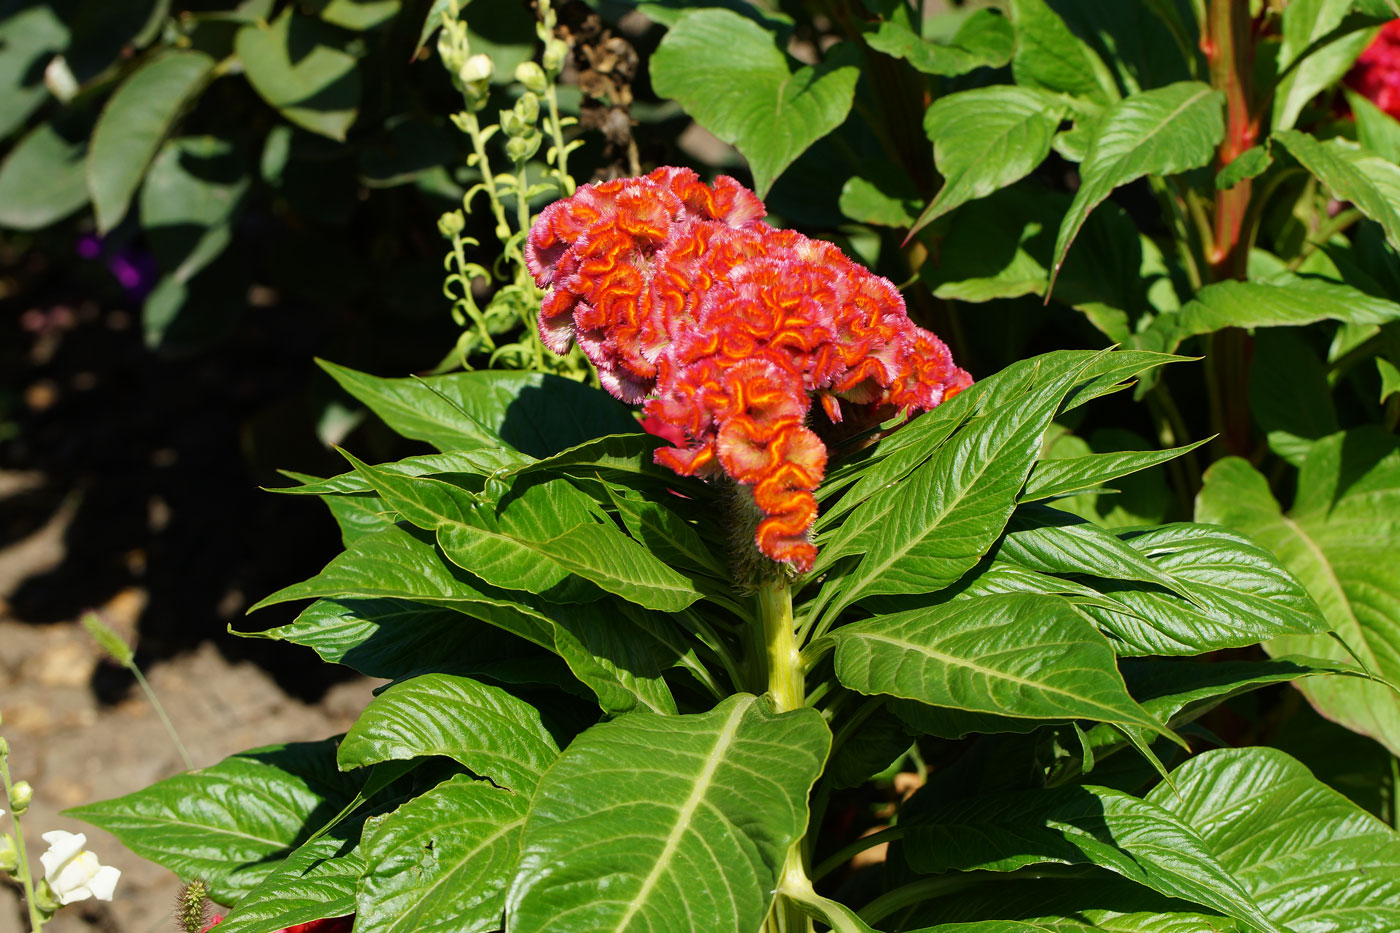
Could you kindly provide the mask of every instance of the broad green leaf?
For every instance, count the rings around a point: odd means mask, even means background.
[[[1311,346],[1296,329],[1270,329],[1256,333],[1249,373],[1249,403],[1255,422],[1264,433],[1272,450],[1296,467],[1301,465],[1313,442],[1340,429],[1325,366]]]
[[[41,124],[22,137],[10,150],[0,165],[0,226],[25,230],[40,229],[66,217],[85,205],[90,199],[86,179],[87,126],[56,122]]]
[[[505,499],[495,502],[444,481],[380,471],[345,454],[357,471],[373,484],[377,493],[404,518],[423,529],[436,532],[439,545],[450,560],[496,586],[539,594],[562,593],[573,574],[602,589],[650,609],[677,613],[701,597],[693,584],[610,523],[593,522],[588,497],[563,480],[518,484]],[[581,601],[563,597],[564,602]]]
[[[1001,532],[1040,449],[1042,436],[1067,393],[1083,379],[1074,369],[1012,403],[993,408],[969,424],[896,485],[885,487],[858,506],[824,544],[827,564],[836,557],[863,554],[860,563],[844,575],[839,597],[829,615],[868,596],[933,592],[955,581],[982,557]],[[966,412],[972,401],[955,409]]]
[[[1056,508],[1079,516],[1107,528],[1121,528],[1157,524],[1165,520],[1174,500],[1162,468],[1157,467],[1119,477],[1107,488],[1098,488],[1057,499],[1051,504]],[[1140,436],[1120,428],[1098,428],[1086,438],[1066,433],[1053,440],[1040,463],[1050,464],[1056,458],[1076,459],[1088,456],[1129,451],[1152,452],[1156,444]]]
[[[528,799],[459,774],[397,809],[394,813],[368,821],[362,843],[365,865],[356,900],[356,929],[362,933],[477,933],[499,929],[506,888],[517,864],[520,828],[525,818]]]
[[[979,797],[952,803],[921,815],[906,830],[906,856],[914,870],[926,873],[977,870],[1010,871],[1037,863],[1091,864],[1107,869],[1165,895],[1221,911],[1262,930],[1281,933],[1232,874],[1225,869],[1207,844],[1187,822],[1159,805],[1107,787],[1084,786]]]
[[[970,599],[878,617],[839,628],[834,633],[836,674],[844,685],[863,694],[886,694],[937,706],[1023,718],[1056,719],[1078,718],[1137,725],[1159,732],[1163,727],[1133,702],[1116,668],[1113,651],[1107,640],[1065,600],[1049,596],[1009,595]]]
[[[950,77],[962,75],[981,67],[1001,67],[1010,60],[1014,43],[1014,35],[1010,23],[994,9],[984,8],[970,13],[947,44],[929,41],[901,22],[886,20],[864,32],[865,42],[874,50],[908,61],[914,68],[923,73]]]
[[[349,915],[355,912],[355,892],[366,863],[353,836],[358,836],[360,824],[356,822],[303,844],[287,857],[235,906],[219,925],[232,933],[279,933],[289,927],[322,919]]]
[[[536,462],[533,458],[507,447],[483,447],[410,457],[378,465],[377,469],[409,476],[426,476],[446,474],[464,474],[482,476],[511,472]],[[325,480],[282,471],[286,475],[302,482],[299,486],[273,488],[268,491],[297,495],[358,494],[371,494],[374,487],[354,469]]]
[[[341,47],[341,34],[333,27],[288,8],[270,24],[254,23],[241,28],[236,37],[235,48],[250,84],[263,99],[290,121],[312,132],[342,141],[357,115],[361,92],[359,71],[355,57]]]
[[[795,73],[769,33],[752,21],[728,10],[706,9],[685,16],[668,31],[651,59],[651,80],[657,95],[678,101],[695,120],[722,140],[735,145],[749,162],[758,196],[765,196],[775,179],[810,145],[843,123],[851,107],[859,70],[833,52],[822,65],[801,67]]]
[[[1371,29],[1356,30],[1327,42],[1322,41],[1341,26],[1343,19],[1353,6],[1353,0],[1294,0],[1283,8],[1281,19],[1282,39],[1277,51],[1277,72],[1281,77],[1273,93],[1272,127],[1276,130],[1287,130],[1294,126],[1305,105],[1322,90],[1332,85],[1345,74],[1376,33]]]
[[[775,715],[756,697],[739,694],[706,713],[675,716],[634,713],[592,727],[577,738],[548,771],[533,798],[521,840],[521,863],[506,902],[512,930],[522,933],[636,929],[752,933],[766,916],[788,849],[808,828],[807,796],[825,761],[831,736],[817,711],[806,708]]]
[[[960,92],[940,98],[924,113],[924,131],[934,144],[934,159],[945,183],[911,229],[910,234],[967,201],[980,198],[1017,181],[1032,172],[1048,155],[1052,138],[1066,109],[1053,95],[1030,88],[1000,85]]]
[[[1160,451],[1128,451],[1039,460],[1034,466],[1019,499],[1020,502],[1030,502],[1082,491],[1169,461],[1189,452],[1207,442],[1203,440],[1188,445]]]
[[[1192,60],[1196,57],[1198,45],[1194,18],[1186,0],[1146,0],[1136,3],[1100,3],[1095,0],[1050,0],[1050,5],[1065,21],[1070,30],[1099,52],[1124,93],[1134,93],[1192,77]]]
[[[1375,362],[1381,381],[1381,387],[1379,401],[1383,404],[1394,394],[1400,391],[1400,369],[1383,357],[1376,357]]]
[[[1187,761],[1172,773],[1174,789],[1161,784],[1146,799],[1172,812],[1195,829],[1213,854],[1276,923],[1291,930],[1376,931],[1400,927],[1400,835],[1312,776],[1303,766],[1277,749],[1255,748],[1209,750]]]
[[[1267,281],[1227,281],[1210,284],[1196,293],[1195,297],[1176,313],[1162,315],[1153,322],[1149,332],[1163,336],[1153,344],[1172,350],[1189,337],[1229,327],[1256,327],[1297,326],[1330,319],[1363,324],[1380,324],[1400,319],[1400,304],[1370,295],[1348,285],[1320,278],[1286,274]]]
[[[1323,636],[1328,626],[1305,588],[1272,554],[1236,533],[1208,525],[1180,523],[1125,533],[1125,541],[1173,577],[1178,589],[1189,594],[1189,601],[1147,585],[1108,581],[1088,581],[1111,602],[1087,602],[1080,608],[1115,640],[1115,648],[1121,655],[1189,655],[1230,647],[1243,647],[1268,638],[1302,633]],[[1295,647],[1291,652],[1326,657],[1324,652]]]
[[[7,137],[22,126],[31,114],[42,105],[49,95],[43,79],[44,67],[68,45],[69,29],[62,17],[47,4],[22,6],[0,21],[0,139]]]
[[[464,659],[469,663],[497,656],[489,635],[460,612],[403,599],[320,599],[301,613],[293,623],[260,632],[237,632],[245,637],[284,641],[312,648],[326,662],[348,665],[366,676],[393,679],[423,669],[426,661],[449,665],[453,659]]]
[[[900,228],[909,228],[913,223],[922,201],[907,177],[889,167],[884,173],[870,178],[869,168],[864,174],[850,176],[843,185],[838,201],[841,212],[847,217],[858,222]]]
[[[334,741],[277,746],[240,753],[212,767],[183,773],[122,797],[66,810],[67,814],[113,833],[132,851],[187,879],[202,878],[210,885],[211,898],[233,904],[267,878],[311,831],[331,818],[357,793],[364,778],[342,774],[336,769]]]
[[[1094,136],[1080,170],[1080,185],[1059,228],[1053,255],[1052,285],[1070,247],[1090,213],[1111,194],[1114,189],[1147,175],[1171,175],[1209,164],[1224,133],[1223,94],[1200,82],[1184,81],[1127,97],[1107,109],[1095,128]]]
[[[110,231],[123,219],[152,159],[183,108],[203,87],[215,64],[211,57],[200,52],[172,51],[157,57],[127,77],[107,102],[93,131],[87,159],[87,182],[94,206],[100,233]]]
[[[1219,460],[1208,472],[1196,505],[1197,516],[1240,530],[1271,550],[1306,585],[1330,626],[1372,672],[1393,682],[1400,679],[1400,579],[1400,531],[1391,517],[1400,506],[1400,451],[1395,440],[1374,428],[1337,433],[1315,443],[1302,466],[1294,508],[1285,515],[1263,476],[1242,459]],[[1394,753],[1400,753],[1400,698],[1382,684],[1330,678],[1308,680],[1299,686],[1323,714],[1381,742]],[[1320,636],[1279,638],[1264,645],[1271,654],[1303,654],[1345,662],[1349,653],[1329,638]]]
[[[1349,202],[1367,217],[1381,225],[1392,248],[1400,251],[1400,166],[1393,163],[1354,143],[1338,138],[1323,142],[1310,135],[1293,130],[1275,132],[1273,138],[1311,172],[1336,199]]]
[[[1259,176],[1272,165],[1273,160],[1267,146],[1254,146],[1237,156],[1226,166],[1217,173],[1214,183],[1216,190],[1227,190],[1242,182]]]
[[[1097,53],[1073,34],[1058,15],[1042,0],[1012,0],[1010,6],[1011,18],[1015,28],[1016,43],[1012,61],[1013,76],[1018,85],[1065,93],[1105,106],[1118,99],[1119,93],[1111,75]]]
[[[434,0],[424,19],[414,51],[414,58],[427,42],[429,38],[437,29],[441,27],[443,14],[449,11],[451,0]]]
[[[683,655],[672,621],[647,614],[629,614],[606,602],[585,606],[537,604],[524,594],[499,590],[447,563],[426,533],[393,525],[361,539],[331,562],[317,577],[273,593],[249,610],[290,600],[310,598],[377,598],[406,599],[434,606],[445,606],[492,625],[558,654],[608,712],[622,712],[640,706],[664,712],[675,712],[675,703],[660,674]]]
[[[392,685],[369,704],[338,746],[337,763],[344,771],[384,762],[439,755],[453,759],[505,789],[529,796],[542,774],[558,756],[558,748],[542,722],[538,710],[501,689],[464,677],[446,674],[427,674]]]
[[[318,0],[315,4],[317,14],[325,21],[334,25],[357,31],[371,29],[388,21],[399,13],[401,5],[400,0]]]
[[[549,374],[506,371],[479,371],[423,378],[383,379],[323,361],[317,363],[348,392],[368,406],[394,430],[411,438],[425,441],[444,452],[469,448],[508,446],[535,457],[548,456],[602,435],[636,432],[636,423],[624,407],[601,390]]]
[[[1388,161],[1400,163],[1400,122],[1366,98],[1347,89],[1346,99],[1355,119],[1358,140],[1362,146]]]

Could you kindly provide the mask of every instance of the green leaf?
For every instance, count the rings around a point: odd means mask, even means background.
[[[1381,381],[1381,388],[1379,400],[1383,405],[1393,394],[1400,392],[1400,369],[1383,357],[1376,357],[1375,362]]]
[[[1303,581],[1330,625],[1372,672],[1393,682],[1400,679],[1400,579],[1393,568],[1400,565],[1400,533],[1391,517],[1400,506],[1400,450],[1395,439],[1374,428],[1339,432],[1315,443],[1302,465],[1294,508],[1284,515],[1262,475],[1241,459],[1227,458],[1208,469],[1196,506],[1197,516],[1243,531],[1278,555],[1279,560]],[[1324,714],[1400,753],[1400,698],[1382,684],[1330,678],[1306,681],[1299,687]],[[1304,654],[1344,662],[1350,655],[1326,636],[1279,638],[1264,645],[1271,654]]]
[[[1375,34],[1375,30],[1356,30],[1324,43],[1324,39],[1338,29],[1353,6],[1353,0],[1296,0],[1284,7],[1281,18],[1282,40],[1277,53],[1277,74],[1282,75],[1273,93],[1272,125],[1276,131],[1292,128],[1306,104],[1321,91],[1332,85],[1344,75]]]
[[[1150,586],[1110,581],[1094,584],[1109,602],[1093,601],[1082,604],[1081,610],[1115,639],[1118,654],[1190,655],[1230,647],[1243,647],[1267,638],[1296,634],[1323,635],[1328,627],[1305,588],[1271,553],[1236,533],[1208,525],[1180,523],[1125,533],[1125,541],[1175,579],[1178,589],[1190,595],[1189,601]],[[1290,652],[1324,656],[1324,652],[1296,649]]]
[[[1065,108],[1053,95],[1029,88],[1000,85],[942,96],[924,113],[924,131],[934,144],[934,158],[945,184],[910,229],[910,234],[969,200],[979,199],[1030,174],[1046,157]]]
[[[522,837],[520,869],[508,896],[507,911],[517,933],[614,929],[704,930],[708,933],[753,933],[766,916],[788,849],[808,828],[807,796],[825,761],[831,736],[817,711],[807,708],[775,715],[757,698],[739,694],[707,713],[673,716],[633,713],[588,729],[574,741],[545,776],[532,801]]]
[[[244,896],[218,926],[227,928],[230,933],[278,933],[289,926],[355,913],[355,890],[366,865],[355,839],[346,836],[359,836],[359,822],[303,844],[278,864],[257,887]]]
[[[839,198],[839,208],[844,215],[858,222],[907,229],[913,222],[921,202],[907,177],[891,169],[876,177],[853,175],[844,182]]]
[[[963,429],[896,485],[885,486],[856,508],[822,545],[825,551],[814,568],[815,573],[838,557],[863,553],[860,563],[844,575],[840,592],[827,617],[867,596],[933,592],[951,583],[977,563],[1000,534],[1041,447],[1042,435],[1066,395],[1081,380],[1080,370],[1072,370],[1010,402],[994,408]],[[942,418],[933,418],[926,426],[950,423]],[[965,412],[974,402],[968,401],[953,410]]]
[[[675,712],[675,702],[660,675],[682,655],[671,620],[646,614],[632,614],[606,603],[583,606],[537,604],[524,594],[499,590],[448,564],[427,535],[395,524],[361,539],[334,560],[315,578],[277,591],[249,610],[300,598],[383,598],[404,599],[455,609],[558,654],[583,683],[596,693],[605,711],[623,712],[639,705],[663,712]]]
[[[1391,162],[1400,163],[1400,122],[1366,98],[1347,89],[1346,99],[1355,119],[1358,140],[1363,147]]]
[[[4,139],[21,127],[33,112],[50,96],[42,77],[46,65],[68,45],[69,29],[62,18],[48,4],[23,6],[0,21],[0,139]]]
[[[1325,366],[1311,346],[1295,329],[1271,329],[1256,333],[1249,373],[1249,403],[1254,419],[1267,438],[1270,448],[1294,466],[1300,466],[1313,442],[1340,429]]]
[[[915,69],[926,74],[955,77],[982,67],[1001,67],[1010,60],[1015,37],[1010,23],[996,11],[985,8],[974,11],[966,18],[948,43],[942,44],[926,40],[901,22],[887,20],[865,30],[864,39],[872,49],[909,62]]]
[[[1083,719],[1137,725],[1159,732],[1164,728],[1132,700],[1116,667],[1112,646],[1067,600],[1022,594],[959,600],[933,607],[902,612],[844,626],[834,631],[836,675],[845,686],[865,694],[884,694],[942,707],[1032,719]]]
[[[541,720],[538,710],[501,689],[464,677],[434,672],[392,685],[369,704],[343,739],[337,752],[337,763],[344,771],[385,762],[437,755],[449,757],[501,787],[529,796],[542,774],[558,757],[558,748]]]
[[[1216,909],[1262,930],[1282,933],[1234,876],[1222,866],[1208,845],[1186,821],[1159,805],[1110,788],[1085,786],[976,797],[939,807],[921,816],[906,831],[906,856],[914,870],[926,873],[975,870],[1012,871],[1027,865],[1048,863],[1097,865],[1168,896]]]
[[[1107,482],[1168,462],[1189,452],[1204,444],[1206,439],[1188,445],[1159,451],[1127,451],[1050,459],[1042,459],[1035,464],[1020,496],[1019,502],[1031,502],[1069,494],[1093,488]]]
[[[1016,84],[1056,92],[1063,92],[1099,105],[1107,105],[1118,99],[1119,93],[1111,75],[1096,52],[1072,33],[1061,18],[1042,0],[1012,0],[1010,6],[1011,18],[1015,27],[1016,45],[1012,60],[1012,71]]]
[[[377,469],[407,476],[426,476],[446,474],[464,474],[484,477],[499,473],[509,473],[540,462],[529,456],[507,447],[480,447],[411,457],[378,465]],[[270,489],[275,492],[297,495],[337,495],[370,494],[374,487],[353,469],[328,479],[323,479],[282,471],[286,475],[301,481],[303,485]]]
[[[1217,190],[1227,190],[1246,180],[1258,177],[1272,165],[1273,159],[1267,146],[1254,146],[1237,156],[1216,174],[1214,185]]]
[[[1312,136],[1293,130],[1275,132],[1273,138],[1317,178],[1336,199],[1352,203],[1363,215],[1380,224],[1392,249],[1400,250],[1400,167],[1357,144],[1338,138],[1322,142]]]
[[[212,767],[183,773],[122,797],[66,810],[68,814],[114,834],[135,853],[159,864],[186,879],[201,878],[210,885],[211,898],[233,904],[271,874],[315,826],[322,825],[358,793],[363,778],[341,774],[336,768],[334,741],[275,746],[240,753]]]
[[[100,233],[110,231],[123,219],[151,160],[183,108],[203,87],[215,64],[211,57],[200,52],[172,51],[153,59],[126,78],[107,102],[93,132],[87,160],[87,182],[94,206]]]
[[[365,404],[396,431],[408,437],[424,441],[445,452],[466,448],[509,446],[532,456],[545,457],[602,435],[636,432],[636,423],[624,407],[601,390],[549,374],[506,371],[479,371],[424,378],[383,379],[318,359],[318,364],[345,390]]]
[[[573,574],[608,592],[651,609],[677,613],[701,597],[694,584],[608,522],[594,522],[591,499],[563,480],[517,484],[507,496],[495,502],[444,481],[423,477],[408,477],[375,468],[344,454],[389,505],[413,524],[435,532],[445,556],[493,585],[539,594],[562,593]],[[562,597],[563,602],[588,601]]]
[[[1348,285],[1324,279],[1286,274],[1262,282],[1227,281],[1210,284],[1200,290],[1179,312],[1158,316],[1149,329],[1152,334],[1162,334],[1161,340],[1148,340],[1154,345],[1174,349],[1189,337],[1231,327],[1260,327],[1297,326],[1330,319],[1363,324],[1379,324],[1400,319],[1400,304],[1370,295]]]
[[[1224,134],[1223,94],[1200,82],[1185,81],[1130,96],[1108,108],[1098,123],[1086,157],[1080,167],[1080,185],[1059,228],[1055,246],[1051,286],[1063,263],[1066,254],[1090,213],[1116,189],[1146,175],[1170,175],[1209,164]]]
[[[86,178],[87,126],[78,121],[56,121],[39,125],[22,137],[0,163],[0,226],[24,230],[40,229],[66,217],[85,205],[90,199]]]
[[[400,0],[318,0],[313,5],[317,7],[316,12],[326,22],[348,29],[359,31],[371,29],[388,21],[399,13],[401,5]]]
[[[416,58],[418,51],[422,49],[431,35],[441,26],[443,14],[449,11],[451,0],[434,0],[424,19],[414,51],[414,58]]]
[[[362,843],[366,863],[356,900],[356,929],[364,933],[469,933],[499,928],[505,893],[518,860],[520,829],[525,819],[528,799],[459,774],[400,807],[394,813],[368,821]]]
[[[345,140],[347,131],[356,119],[361,92],[360,75],[355,57],[342,49],[338,30],[319,20],[299,15],[289,8],[269,24],[255,23],[240,28],[235,41],[235,49],[250,83],[258,94],[289,121],[312,132],[341,141]]]
[[[707,9],[686,15],[668,31],[651,59],[651,81],[658,96],[676,99],[695,120],[726,143],[734,144],[749,162],[758,196],[765,196],[775,179],[805,150],[844,121],[851,107],[859,70],[833,52],[822,65],[801,67],[794,73],[770,33],[752,21],[727,10]]]
[[[1218,860],[1276,923],[1292,930],[1379,930],[1400,927],[1400,835],[1315,779],[1303,766],[1277,749],[1257,748],[1209,750],[1187,761],[1172,773],[1173,789],[1162,784],[1146,800],[1172,812],[1194,828]]]

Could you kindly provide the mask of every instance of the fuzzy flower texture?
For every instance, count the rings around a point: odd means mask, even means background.
[[[1361,54],[1346,77],[1346,83],[1381,109],[1393,117],[1400,119],[1400,20],[1392,20],[1383,26],[1373,41]]]
[[[826,468],[827,448],[815,430],[849,421],[864,425],[902,410],[911,413],[931,409],[969,385],[972,377],[955,366],[943,341],[912,324],[896,287],[850,260],[831,244],[765,225],[763,202],[733,179],[721,175],[710,188],[688,169],[665,167],[641,177],[589,185],[544,210],[528,236],[526,262],[540,287],[549,289],[538,320],[544,344],[561,355],[577,340],[607,390],[627,404],[641,403],[651,429],[676,445],[656,451],[655,460],[682,475],[714,478],[725,474],[749,489],[760,514],[755,543],[761,553],[805,573],[817,555],[808,535],[818,510],[814,494]]]

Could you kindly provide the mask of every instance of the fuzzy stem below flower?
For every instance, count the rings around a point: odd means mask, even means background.
[[[31,933],[40,933],[44,924],[45,919],[38,906],[19,814],[15,812],[13,807],[14,793],[5,755],[0,755],[0,780],[3,784],[6,802],[11,805],[11,819],[14,830],[18,861],[19,880],[22,886],[31,926]]]

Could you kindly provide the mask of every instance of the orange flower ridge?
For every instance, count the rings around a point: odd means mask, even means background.
[[[833,245],[763,224],[765,208],[756,195],[724,175],[709,188],[689,169],[665,167],[641,177],[589,185],[544,210],[528,235],[526,262],[540,287],[549,289],[538,318],[541,338],[552,351],[563,354],[576,340],[597,370],[604,388],[628,404],[642,403],[649,429],[676,445],[656,451],[655,460],[681,474],[709,478],[724,473],[750,489],[761,514],[755,541],[762,554],[806,572],[816,557],[808,532],[818,512],[814,492],[826,468],[827,448],[810,426],[814,398],[828,422],[931,409],[970,384],[970,375],[955,366],[943,341],[909,321],[902,298],[892,284],[847,258]]]

